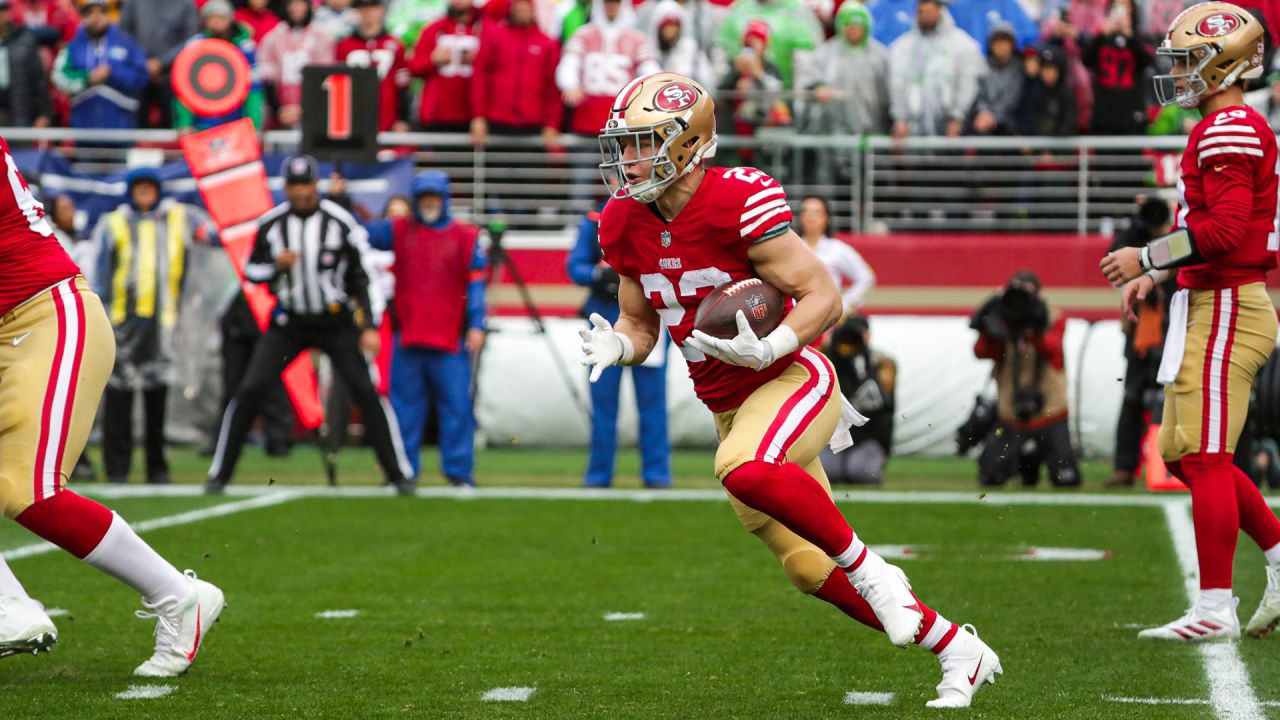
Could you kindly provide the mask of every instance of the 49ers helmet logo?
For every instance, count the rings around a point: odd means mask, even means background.
[[[1208,16],[1199,22],[1196,27],[1196,33],[1205,37],[1220,37],[1228,34],[1240,27],[1242,23],[1241,19],[1233,14],[1219,13]]]
[[[665,85],[658,90],[654,98],[654,105],[657,109],[668,112],[678,112],[693,106],[697,99],[697,91],[687,83],[681,82],[672,82]]]

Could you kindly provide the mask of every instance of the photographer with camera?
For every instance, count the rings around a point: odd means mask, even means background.
[[[1020,270],[1010,278],[1005,288],[984,303],[974,314],[969,325],[980,333],[974,349],[977,358],[994,360],[993,376],[997,384],[996,423],[987,436],[978,462],[980,485],[1001,485],[1018,470],[1025,445],[1032,441],[1048,468],[1051,481],[1055,487],[1075,487],[1080,485],[1080,476],[1069,433],[1066,379],[1063,349],[1065,318],[1052,313],[1040,295],[1042,285],[1038,276],[1027,270]]]
[[[879,485],[883,482],[884,472],[892,445],[897,365],[893,359],[871,348],[868,322],[866,316],[852,315],[833,330],[827,352],[835,370],[841,391],[857,411],[869,419],[866,424],[849,428],[854,446],[838,454],[833,453],[830,448],[824,448],[819,456],[831,484]]]

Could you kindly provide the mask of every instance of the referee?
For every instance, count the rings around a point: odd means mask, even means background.
[[[319,196],[317,162],[308,155],[296,155],[286,160],[283,171],[287,201],[267,212],[260,220],[255,243],[243,273],[249,281],[270,285],[278,301],[269,327],[254,349],[246,373],[225,411],[206,488],[207,493],[221,493],[230,480],[248,432],[271,385],[300,353],[313,347],[326,353],[358,406],[387,482],[403,494],[413,494],[412,474],[399,440],[394,413],[374,388],[366,359],[379,351],[378,323],[386,302],[365,263],[369,248],[365,230],[345,209]]]

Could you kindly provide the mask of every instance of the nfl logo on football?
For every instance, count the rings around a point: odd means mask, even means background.
[[[747,305],[751,312],[754,319],[759,320],[765,319],[768,315],[768,309],[766,301],[762,294],[756,294],[751,296],[747,300]]]

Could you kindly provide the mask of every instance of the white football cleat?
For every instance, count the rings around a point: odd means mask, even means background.
[[[188,570],[184,572],[190,579],[190,591],[184,598],[170,597],[153,604],[143,603],[150,611],[136,611],[137,618],[156,619],[156,644],[153,656],[134,670],[134,676],[151,677],[174,677],[182,674],[192,665],[201,646],[225,606],[224,594],[218,587],[198,579],[193,571]]]
[[[1197,606],[1193,607],[1182,617],[1165,625],[1140,631],[1138,637],[1142,639],[1150,639],[1182,643],[1225,642],[1237,641],[1241,633],[1235,609],[1239,598],[1233,598],[1229,608],[1219,612],[1209,612]]]
[[[1272,567],[1267,567],[1266,571],[1268,580],[1260,605],[1246,626],[1245,631],[1250,637],[1261,638],[1280,627],[1280,568]]]
[[[939,655],[943,676],[942,681],[936,686],[938,698],[925,704],[931,708],[966,708],[970,706],[973,696],[985,684],[996,684],[995,676],[1003,673],[1000,659],[992,649],[977,636],[976,630],[971,624],[959,627],[951,642]]]
[[[868,602],[894,646],[905,647],[913,641],[923,621],[923,615],[918,602],[911,592],[909,581],[901,569],[886,562],[878,555],[868,550],[860,566],[848,573],[851,583],[860,596]]]
[[[57,640],[57,632],[55,626],[44,610],[43,605],[34,599],[0,595],[0,658],[20,654],[36,654],[50,651]]]

